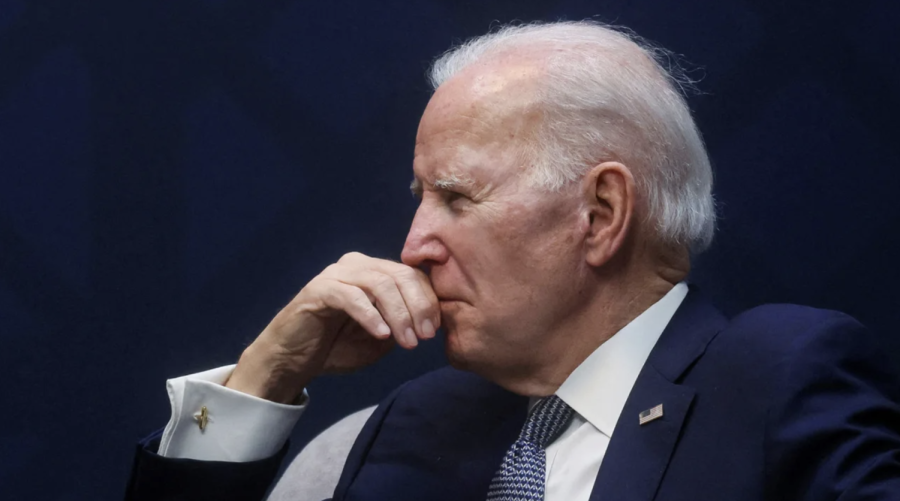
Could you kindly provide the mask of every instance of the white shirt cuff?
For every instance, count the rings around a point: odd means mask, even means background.
[[[308,404],[308,395],[305,389],[301,398],[302,405],[289,405],[276,403],[228,388],[222,385],[232,373],[235,364],[207,371],[167,380],[167,389],[172,410],[171,418],[162,435],[158,454],[165,457],[214,461],[245,462],[267,458],[277,453],[287,440],[294,426]],[[198,417],[202,407],[207,407],[207,422],[204,429],[200,429]]]

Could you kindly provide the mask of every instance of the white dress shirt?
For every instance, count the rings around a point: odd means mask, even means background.
[[[232,373],[235,364],[199,373],[168,380],[167,386],[172,412],[171,417],[162,435],[158,454],[165,457],[238,462],[246,462],[270,457],[279,451],[288,438],[295,424],[309,403],[305,389],[301,400],[304,405],[289,405],[277,403],[231,389],[222,385]],[[201,431],[197,418],[202,407],[207,407],[208,424]]]
[[[680,282],[656,303],[642,313],[594,351],[561,385],[555,394],[576,411],[573,421],[560,437],[546,448],[546,468],[545,501],[588,501],[616,424],[634,384],[656,342],[687,294],[688,286]],[[638,420],[638,415],[625,417]]]
[[[595,350],[563,383],[556,394],[575,411],[573,421],[557,440],[547,447],[545,501],[588,501],[615,426],[633,386],[653,347],[687,294],[688,286],[680,282],[662,298]],[[172,416],[162,436],[159,454],[168,457],[242,462],[264,458],[275,454],[284,444],[309,401],[304,391],[304,405],[284,405],[258,398],[221,386],[235,366],[225,367],[166,381],[172,409]],[[201,432],[196,417],[203,405],[208,408],[208,426]]]

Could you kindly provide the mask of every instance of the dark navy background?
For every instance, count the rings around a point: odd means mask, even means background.
[[[0,499],[115,500],[123,493],[135,441],[169,419],[164,379],[233,362],[269,319],[319,270],[351,249],[397,260],[415,205],[408,193],[416,122],[431,93],[423,75],[429,61],[457,40],[484,32],[497,21],[595,17],[627,26],[688,58],[703,93],[690,98],[716,169],[721,221],[715,246],[697,264],[694,279],[728,312],[765,302],[795,302],[847,311],[882,333],[894,354],[900,352],[898,160],[900,103],[900,11],[896,0],[788,1],[717,0],[499,1],[139,1],[0,0]],[[338,417],[374,402],[400,382],[444,363],[440,342],[431,342],[412,353],[398,352],[358,375],[320,379],[311,386],[312,404],[293,436],[293,452]]]

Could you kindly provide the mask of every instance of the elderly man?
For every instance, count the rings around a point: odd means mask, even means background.
[[[686,282],[692,256],[708,247],[715,227],[711,169],[702,142],[674,77],[657,60],[661,53],[629,34],[589,22],[507,27],[454,48],[435,63],[431,75],[436,90],[422,117],[415,146],[413,191],[421,200],[402,253],[402,264],[351,252],[308,283],[243,353],[237,365],[169,381],[174,416],[165,430],[139,445],[127,499],[261,499],[278,469],[289,433],[306,404],[305,386],[322,372],[350,370],[374,362],[396,344],[411,349],[443,327],[451,366],[406,383],[387,397],[364,426],[348,458],[333,499],[410,500],[801,500],[900,499],[900,413],[897,382],[870,334],[844,314],[790,305],[764,306],[727,320]]]

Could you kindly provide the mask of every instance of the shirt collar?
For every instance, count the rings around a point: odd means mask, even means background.
[[[611,438],[614,428],[634,384],[653,347],[688,293],[688,286],[682,281],[674,287],[663,297],[602,344],[574,370],[556,392],[559,397],[602,433]]]

